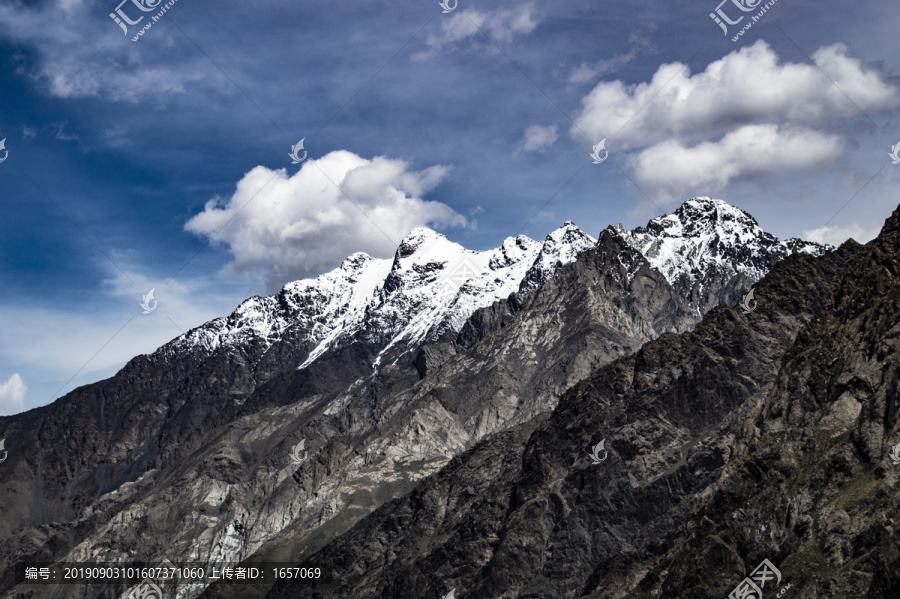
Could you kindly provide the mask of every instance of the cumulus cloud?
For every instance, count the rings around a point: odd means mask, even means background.
[[[552,146],[558,138],[557,131],[557,125],[553,125],[545,127],[535,125],[526,129],[524,135],[524,139],[522,143],[522,149],[526,151],[532,151],[542,149],[542,148]]]
[[[412,55],[414,60],[434,56],[447,47],[456,45],[465,40],[481,35],[479,30],[483,31],[497,43],[510,43],[517,36],[531,33],[541,21],[534,13],[534,4],[530,3],[515,9],[499,9],[493,12],[470,9],[455,12],[441,22],[440,31],[436,34],[430,34],[426,39],[429,50]]]
[[[751,46],[735,51],[709,64],[705,70],[692,76],[687,66],[677,62],[660,66],[649,82],[627,85],[620,81],[600,82],[583,100],[583,110],[572,129],[573,137],[585,132],[589,140],[615,136],[616,145],[623,150],[641,147],[673,138],[682,141],[698,141],[723,135],[737,127],[753,124],[778,123],[813,124],[828,118],[858,116],[859,110],[878,111],[900,107],[900,89],[875,70],[864,68],[860,60],[847,56],[847,46],[837,44],[821,48],[811,56],[818,66],[798,63],[781,63],[777,54],[762,39]]]
[[[237,185],[235,193],[228,200],[214,199],[207,203],[204,210],[186,223],[186,230],[228,247],[234,258],[228,269],[237,274],[262,274],[271,290],[288,282],[336,267],[348,255],[359,251],[388,258],[411,229],[424,226],[441,228],[466,225],[468,220],[443,203],[423,200],[420,196],[435,187],[446,175],[448,167],[435,166],[419,171],[411,171],[406,161],[379,157],[369,160],[347,151],[336,151],[314,160],[307,160],[292,177],[283,169],[275,171],[259,166],[247,173]]]
[[[11,415],[19,413],[24,410],[24,400],[28,390],[24,382],[18,373],[14,373],[6,382],[0,384],[0,416]]]
[[[870,114],[893,110],[900,106],[900,88],[882,73],[847,55],[847,47],[841,44],[822,47],[812,55],[815,65],[783,62],[763,40],[713,61],[701,72],[692,75],[688,67],[680,63],[662,64],[649,81],[627,86],[621,81],[600,82],[583,99],[583,109],[571,130],[572,137],[593,143],[607,137],[611,152],[622,152],[641,189],[663,201],[694,194],[718,193],[736,181],[819,168],[832,164],[839,155],[841,145],[847,143],[837,131],[846,131],[844,120],[862,115],[860,110]]]
[[[656,194],[667,200],[686,195],[701,195],[706,192],[718,192],[733,182],[761,175],[771,175],[817,168],[836,160],[842,153],[841,137],[810,130],[770,125],[748,125],[727,134],[719,140],[688,146],[674,140],[658,143],[630,157],[627,163],[642,184],[651,187]]]
[[[855,223],[844,226],[836,226],[832,227],[826,226],[815,229],[807,230],[802,233],[801,238],[805,240],[828,244],[836,246],[840,245],[849,239],[853,239],[860,243],[866,243],[872,240],[880,233],[880,226],[865,226]]]

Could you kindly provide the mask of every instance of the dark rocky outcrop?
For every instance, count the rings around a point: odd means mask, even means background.
[[[820,258],[796,254],[776,266],[755,288],[758,307],[747,315],[735,307],[715,307],[692,332],[664,334],[632,354],[602,368],[564,393],[554,410],[480,443],[419,484],[410,495],[386,504],[309,559],[334,563],[336,587],[326,592],[276,585],[267,597],[442,597],[452,588],[456,597],[724,597],[766,557],[780,567],[794,597],[846,596],[893,597],[898,593],[897,557],[898,471],[887,459],[890,439],[899,442],[897,332],[900,301],[900,210],[887,223],[880,237],[861,250],[853,241]],[[594,465],[587,454],[602,439],[610,457]]]

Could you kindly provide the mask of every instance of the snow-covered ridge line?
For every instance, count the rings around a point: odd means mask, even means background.
[[[474,312],[518,291],[527,278],[529,292],[550,278],[559,266],[574,261],[579,253],[595,245],[596,240],[568,221],[540,243],[525,236],[506,239],[499,248],[485,251],[472,251],[427,228],[416,228],[402,240],[392,260],[374,258],[362,253],[352,254],[336,269],[312,279],[304,279],[287,284],[277,295],[247,299],[230,316],[215,319],[179,337],[170,344],[178,352],[198,347],[212,352],[219,347],[260,341],[269,346],[291,333],[292,340],[309,343],[313,347],[299,368],[303,368],[332,349],[355,340],[361,340],[388,347],[401,343],[416,345],[450,331],[456,333]]]
[[[381,349],[382,354],[390,348],[415,347],[435,339],[455,336],[475,310],[489,306],[515,292],[532,292],[553,276],[560,266],[574,262],[580,253],[596,245],[596,240],[569,221],[539,242],[524,236],[506,238],[499,248],[474,252],[425,227],[413,230],[402,240],[392,259],[377,259],[362,253],[351,254],[337,269],[314,278],[289,283],[276,295],[246,299],[229,317],[217,318],[174,340],[166,347],[175,352],[256,344],[258,356],[280,341],[303,349],[298,368],[304,368],[334,349],[359,341]],[[774,263],[797,251],[818,255],[830,248],[796,239],[781,241],[762,229],[751,215],[721,200],[701,197],[688,200],[672,213],[652,219],[646,226],[627,231],[620,225],[611,225],[607,231],[622,237],[672,284],[703,286],[704,277],[713,272],[743,275],[753,282],[765,275]]]
[[[783,242],[762,229],[750,214],[721,200],[704,197],[688,199],[674,213],[653,218],[646,226],[627,231],[619,225],[612,226],[628,243],[642,254],[654,268],[660,271],[671,284],[684,277],[693,282],[714,267],[746,275],[753,280],[759,280],[767,273],[772,258],[780,260],[797,251],[817,256],[833,248],[793,238]]]

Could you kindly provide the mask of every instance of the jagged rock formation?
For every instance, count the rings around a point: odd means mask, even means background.
[[[410,495],[386,504],[309,559],[334,563],[336,586],[326,591],[276,585],[266,597],[441,597],[454,588],[456,597],[724,598],[766,558],[780,570],[780,581],[769,577],[762,596],[890,598],[899,595],[900,468],[889,455],[900,442],[900,308],[900,207],[876,239],[863,248],[852,242],[823,257],[795,255],[780,263],[756,285],[757,309],[747,315],[735,307],[714,307],[692,332],[662,335],[633,354],[604,367],[567,391],[551,414],[543,414],[481,442],[420,483]],[[609,458],[596,465],[588,454],[603,439]]]
[[[0,592],[11,588],[14,560],[69,561],[161,560],[215,562],[312,554],[388,500],[405,495],[415,484],[476,443],[527,423],[554,408],[561,393],[605,364],[632,353],[661,334],[687,331],[716,304],[733,302],[791,249],[819,255],[827,249],[793,240],[781,244],[760,230],[748,215],[718,200],[694,199],[663,221],[629,233],[615,226],[603,231],[596,242],[569,222],[539,243],[520,236],[489,252],[470,252],[429,230],[413,230],[390,261],[357,254],[319,279],[291,283],[275,296],[251,298],[230,315],[188,332],[149,356],[135,358],[113,378],[75,390],[54,404],[0,421],[12,456],[0,469],[1,537],[8,551],[0,559]],[[290,450],[303,438],[311,457],[300,465],[290,463]],[[678,246],[668,262],[659,263],[657,247]],[[647,247],[649,230],[657,230],[660,242]],[[202,589],[183,589],[182,596],[195,596]],[[739,248],[748,244],[755,249],[747,256]]]

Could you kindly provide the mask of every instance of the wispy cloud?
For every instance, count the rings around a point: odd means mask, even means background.
[[[594,80],[598,77],[618,70],[636,59],[642,54],[654,50],[654,46],[647,35],[656,30],[656,25],[652,24],[641,30],[632,32],[629,37],[629,48],[627,52],[617,54],[610,58],[602,59],[591,63],[583,62],[571,72],[568,78],[569,84],[583,84]]]
[[[0,4],[0,36],[7,41],[34,49],[34,56],[27,60],[20,52],[13,57],[17,73],[30,81],[48,95],[54,95],[58,98],[79,98],[88,97],[135,103],[147,98],[163,102],[168,95],[188,93],[196,85],[213,85],[207,74],[209,70],[208,61],[200,54],[167,52],[163,62],[158,53],[138,52],[131,49],[123,56],[119,51],[103,51],[105,41],[115,34],[115,27],[110,20],[99,19],[96,11],[87,9],[80,0],[64,0],[57,4],[53,2],[33,3],[12,2]]]
[[[849,239],[853,239],[860,243],[866,243],[876,237],[880,231],[880,226],[874,225],[863,225],[856,223],[852,223],[848,225],[831,227],[827,226],[803,231],[801,238],[807,240],[838,246]]]
[[[191,279],[180,277],[167,282],[168,276],[155,277],[129,267],[122,255],[115,255],[115,261],[126,268],[126,275],[101,263],[110,273],[103,286],[89,304],[76,311],[64,302],[52,307],[17,304],[0,306],[0,363],[27,375],[34,397],[27,397],[15,390],[24,388],[7,382],[7,397],[26,399],[26,404],[44,405],[58,389],[60,396],[77,386],[111,374],[135,355],[151,353],[180,334],[213,318],[229,314],[248,294],[246,285],[228,284],[213,277]],[[140,306],[141,297],[155,286],[156,310],[145,316]]]
[[[553,145],[558,138],[557,130],[558,126],[554,124],[546,127],[537,125],[532,126],[526,129],[522,143],[521,148],[526,151],[532,151],[542,149]]]
[[[518,36],[529,34],[538,26],[541,20],[535,13],[534,4],[530,3],[514,9],[500,9],[493,11],[482,11],[475,9],[466,9],[455,12],[441,22],[440,31],[436,34],[431,34],[425,39],[429,49],[412,55],[414,60],[432,57],[447,49],[459,46],[462,42],[479,37],[482,31],[498,43],[510,43]]]

